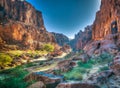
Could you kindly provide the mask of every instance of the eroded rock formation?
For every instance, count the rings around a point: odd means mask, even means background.
[[[83,49],[86,44],[90,41],[91,41],[92,37],[92,26],[87,26],[84,31],[79,30],[81,31],[77,34],[76,34],[74,39],[73,40],[72,39],[70,43],[72,47],[73,48],[77,50],[82,49]]]
[[[38,27],[42,27],[44,25],[41,12],[36,10],[32,5],[25,1],[17,0],[0,0],[0,15],[1,13],[2,17],[5,17],[9,20],[19,21],[24,23],[24,24],[37,26]]]
[[[36,10],[32,5],[25,1],[17,0],[0,0],[0,37],[9,45],[16,45],[21,49],[39,49],[42,43],[55,43],[55,41],[54,37],[51,33],[47,32],[44,26],[43,17],[42,19],[42,14],[41,12]]]
[[[107,35],[113,33],[112,31],[115,29],[116,30],[119,32],[120,32],[120,20],[119,22],[120,18],[120,0],[101,0],[101,3],[100,10],[97,12],[95,21],[94,22],[93,26],[92,39],[95,40],[101,40]]]

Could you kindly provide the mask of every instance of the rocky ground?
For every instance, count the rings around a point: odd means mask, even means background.
[[[68,45],[63,46],[60,50],[45,54],[43,51],[41,55],[40,53],[42,52],[38,51],[15,51],[1,52],[7,54],[14,58],[13,62],[8,66],[12,65],[13,68],[6,70],[1,71],[0,74],[0,84],[1,88],[9,88],[8,87],[8,86],[13,86],[11,87],[16,88],[15,86],[22,85],[23,87],[20,86],[19,88],[35,88],[33,87],[40,88],[119,88],[120,84],[119,83],[119,78],[120,74],[119,73],[120,65],[119,61],[120,61],[119,40],[117,40],[116,37],[119,39],[119,33],[115,33],[117,34],[113,34],[107,35],[104,39],[104,40],[95,41],[85,46],[84,50],[80,50],[76,52],[70,52],[71,50]],[[16,79],[18,84],[14,84]],[[8,80],[13,80],[9,82],[8,81]],[[7,86],[5,87],[5,83]],[[4,69],[4,66],[3,68],[0,69]]]
[[[93,52],[92,56],[88,55],[87,52],[85,52],[82,50],[78,52],[74,52],[64,53],[61,55],[56,57],[46,56],[36,56],[38,55],[29,56],[29,54],[22,54],[22,59],[23,57],[30,60],[29,63],[23,63],[16,67],[12,69],[4,70],[0,72],[0,86],[3,88],[4,88],[4,83],[2,82],[7,82],[10,77],[14,78],[13,77],[12,73],[14,76],[15,77],[19,79],[19,75],[22,79],[17,81],[19,82],[22,81],[21,84],[22,85],[26,86],[22,88],[35,88],[33,87],[40,88],[119,88],[120,84],[119,83],[119,70],[120,62],[119,64],[120,56],[119,51],[118,51],[114,53],[108,52],[104,52],[97,54]],[[10,86],[15,85],[13,81],[13,85],[12,83],[8,85]],[[27,83],[29,83],[25,85],[23,82]],[[16,74],[18,74],[17,77],[16,76]],[[101,47],[100,49],[97,50],[101,50]],[[14,86],[12,87],[15,88]]]
[[[119,88],[119,76],[115,75],[116,74],[117,74],[116,70],[111,67],[109,67],[108,62],[109,62],[108,60],[103,63],[104,62],[97,61],[99,62],[93,62],[98,60],[91,61],[89,57],[87,57],[85,53],[79,53],[79,57],[75,52],[75,54],[71,53],[68,56],[60,58],[55,58],[52,60],[44,60],[42,65],[38,64],[39,62],[40,61],[35,62],[36,64],[36,66],[25,68],[31,73],[25,77],[25,80],[27,81],[38,80],[28,88],[35,88],[33,87],[31,86],[35,85],[36,86],[38,82],[43,84],[45,84],[41,87],[38,85],[40,87],[36,87],[36,88],[100,88]],[[74,70],[79,68],[80,69],[81,69],[79,64],[77,63],[81,63],[81,64],[86,66],[82,68],[87,70],[88,71],[80,70],[74,72]],[[72,74],[73,74],[73,78],[71,75],[71,78],[67,77],[70,76],[68,72],[73,72],[73,73],[69,73]],[[81,79],[79,79],[79,75],[79,74],[83,73]],[[113,66],[114,68],[114,64],[110,66]],[[103,68],[101,71],[100,68]],[[107,57],[107,59],[109,58],[111,57]],[[68,76],[66,76],[67,73]],[[76,77],[77,77],[78,79],[76,79]],[[76,74],[77,76],[75,77]],[[72,54],[72,56],[70,55]],[[98,57],[97,59],[99,59]]]

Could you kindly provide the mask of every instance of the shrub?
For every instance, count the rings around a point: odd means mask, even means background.
[[[43,46],[43,50],[47,51],[48,52],[53,52],[54,50],[54,46],[50,44],[44,44]]]
[[[74,71],[70,71],[72,72],[69,72],[65,74],[64,73],[65,79],[70,80],[82,80],[83,78],[81,73]]]
[[[99,68],[99,72],[107,70],[109,70],[109,67],[108,66],[104,66],[104,67]]]
[[[0,66],[3,67],[11,63],[13,59],[8,55],[3,53],[0,53]]]
[[[97,57],[96,58],[96,62],[100,64],[108,63],[112,61],[113,57],[111,54],[107,53],[104,53],[102,54]]]
[[[7,75],[9,77],[4,77],[4,79],[0,80],[0,88],[27,88],[27,87],[30,83],[24,81],[24,77],[28,74],[28,72],[24,70],[22,66],[18,66],[18,67],[6,70],[1,71],[0,73],[3,74]]]
[[[84,63],[80,61],[78,62],[78,66],[88,69],[86,68],[92,68],[93,62],[91,61],[90,63],[89,61],[85,63]]]

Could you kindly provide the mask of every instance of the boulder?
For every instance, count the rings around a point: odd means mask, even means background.
[[[28,87],[29,88],[46,88],[43,82],[39,81],[37,82],[36,82]]]
[[[58,84],[56,88],[100,88],[94,85],[85,83],[74,82],[72,83],[62,83]]]
[[[113,62],[111,62],[110,67],[113,71],[115,74],[120,76],[120,55],[118,53],[118,55],[114,57]]]
[[[93,74],[85,80],[85,82],[95,84],[102,84],[107,82],[110,76],[111,77],[113,74],[112,70],[105,70],[107,71],[103,71],[99,73],[95,73]]]
[[[54,57],[61,56],[63,53],[63,51],[59,50],[55,50],[55,51],[50,53],[50,56]]]
[[[63,76],[57,76],[55,75],[42,72],[34,72],[36,73],[32,73],[25,77],[25,81],[28,81],[29,82],[34,80],[43,82],[47,87],[47,88],[55,88],[56,85],[61,82],[63,81]],[[48,87],[48,86],[49,86],[50,87]],[[54,87],[53,87],[53,86],[54,86]]]
[[[83,55],[73,57],[72,61],[73,60],[76,60],[74,61],[81,60],[83,62],[87,62],[89,60],[89,56],[86,54],[81,54]]]
[[[55,69],[58,69],[62,71],[62,72],[66,72],[70,70],[71,70],[71,67],[72,69],[75,65],[75,63],[71,60],[65,60],[58,62],[58,63]]]

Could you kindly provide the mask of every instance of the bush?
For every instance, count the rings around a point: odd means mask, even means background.
[[[102,64],[106,63],[110,63],[112,61],[113,57],[111,54],[107,53],[104,53],[95,58],[97,63]]]
[[[93,62],[91,61],[92,62],[89,61],[85,63],[84,63],[80,61],[79,60],[78,65],[79,67],[86,68],[87,69],[92,68]]]
[[[107,70],[109,70],[109,67],[107,66],[103,66],[105,67],[101,67],[99,70],[99,72]]]
[[[65,74],[64,75],[65,79],[70,80],[82,80],[83,78],[81,73],[80,72],[72,71],[70,72],[69,72]]]
[[[3,53],[0,53],[0,66],[2,67],[6,66],[11,63],[13,59],[8,55]]]
[[[50,44],[44,44],[43,46],[43,50],[47,51],[48,52],[53,52],[54,50],[54,46]]]

